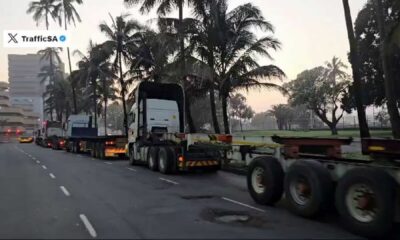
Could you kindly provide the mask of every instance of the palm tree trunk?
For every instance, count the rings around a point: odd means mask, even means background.
[[[376,19],[378,24],[380,39],[380,53],[384,75],[384,84],[388,111],[392,128],[392,133],[394,138],[399,139],[400,137],[400,116],[397,105],[395,89],[394,84],[395,79],[391,71],[390,62],[386,53],[387,45],[387,32],[385,28],[384,9],[382,5],[382,0],[374,0],[375,7],[376,11]]]
[[[67,48],[67,52],[69,68],[69,77],[72,88],[73,105],[74,109],[74,114],[76,114],[78,113],[77,108],[76,91],[76,85],[75,87],[72,81],[72,75],[71,77],[72,69],[71,63],[70,50],[68,46]],[[66,32],[68,30],[67,19],[67,15],[65,9],[65,5],[64,8],[64,20],[65,28]]]
[[[348,0],[343,0],[343,3],[346,21],[348,36],[350,47],[350,59],[352,66],[353,77],[353,81],[355,93],[355,99],[357,110],[359,123],[360,133],[360,138],[369,138],[370,134],[368,125],[366,117],[365,108],[363,102],[361,93],[363,92],[363,89],[360,72],[360,63],[358,53],[358,48],[354,33],[352,20],[350,8]]]
[[[128,136],[127,116],[126,103],[125,94],[125,90],[123,78],[122,63],[122,55],[120,51],[118,54],[119,62],[120,80],[119,78],[121,89],[121,93],[123,106],[124,122],[124,128],[125,136]]]
[[[210,102],[211,110],[213,124],[215,132],[215,133],[219,134],[220,132],[219,124],[218,121],[216,113],[216,109],[215,96],[214,88],[213,85],[209,91],[210,98]]]
[[[196,133],[196,127],[194,123],[193,118],[191,114],[190,107],[190,101],[188,97],[189,96],[186,96],[185,101],[185,113],[190,134],[191,133]]]
[[[107,136],[107,112],[108,96],[108,89],[106,85],[106,79],[107,78],[103,77],[103,83],[104,99],[104,127],[105,131],[104,129],[105,136]]]
[[[48,83],[54,87],[54,66],[52,56],[52,55],[51,53],[49,57],[50,71],[51,71],[50,76],[50,83]],[[54,110],[52,106],[52,105],[51,103],[50,110],[50,120],[53,121],[53,114]],[[55,100],[55,99],[53,95],[53,93],[49,93],[51,94],[50,97],[51,97],[54,102]]]
[[[98,126],[97,119],[97,95],[96,80],[92,78],[93,95],[93,106],[94,116],[95,128],[99,127]]]
[[[224,94],[222,98],[221,101],[222,99],[222,104],[223,118],[225,134],[230,134],[229,124],[228,111],[227,103],[228,99]]]
[[[215,81],[214,76],[211,80],[210,89],[209,89],[211,113],[215,133],[219,134],[221,132],[220,129],[216,112],[215,94],[214,87]],[[214,72],[214,57],[211,46],[209,46],[208,49],[210,51],[208,54],[208,64],[211,70],[212,69]]]
[[[178,4],[179,14],[179,25],[178,29],[179,33],[178,32],[180,44],[180,58],[181,70],[182,84],[184,89],[185,89],[186,81],[185,71],[186,67],[185,58],[185,51],[183,27],[183,0],[180,0]],[[189,128],[189,132],[193,133],[197,132],[194,124],[192,115],[190,109],[190,103],[188,98],[186,96],[185,103],[185,112],[187,123]]]
[[[106,96],[105,100],[104,113],[104,124],[105,132],[105,136],[107,136],[107,109],[108,99]]]

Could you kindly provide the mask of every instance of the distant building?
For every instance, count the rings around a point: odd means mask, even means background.
[[[12,105],[20,107],[28,111],[39,113],[40,120],[44,120],[43,94],[45,91],[48,80],[42,82],[43,79],[39,78],[38,75],[43,67],[50,64],[46,61],[41,61],[41,56],[37,54],[30,54],[22,55],[10,54],[8,57],[9,78],[10,88],[10,100]],[[61,69],[64,73],[64,65],[61,63]]]
[[[10,99],[9,84],[6,82],[0,82],[0,133],[21,133],[27,131],[33,131],[38,125],[39,114],[33,112],[28,109],[25,109],[14,106],[11,104]]]

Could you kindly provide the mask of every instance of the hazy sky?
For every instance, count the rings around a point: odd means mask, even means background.
[[[270,21],[276,28],[275,35],[282,43],[282,49],[272,54],[275,59],[272,63],[283,69],[286,73],[289,79],[295,78],[297,74],[304,70],[320,65],[334,56],[340,57],[343,61],[347,62],[348,43],[343,8],[341,0],[288,0],[284,1],[278,0],[228,0],[230,9],[240,4],[250,2],[260,7],[266,19]],[[85,53],[90,38],[96,43],[100,43],[105,40],[97,25],[104,21],[110,21],[109,13],[114,16],[127,12],[144,23],[149,19],[153,19],[157,16],[154,11],[147,15],[141,15],[137,12],[138,7],[126,8],[121,0],[83,0],[84,4],[77,7],[82,19],[82,23],[78,23],[76,27],[71,26],[73,36],[72,51],[78,49]],[[0,31],[2,35],[3,30],[8,29],[28,30],[45,29],[45,25],[41,24],[38,28],[30,15],[25,14],[30,0],[16,0],[10,1],[0,0]],[[258,112],[268,110],[271,105],[287,102],[280,93],[264,90],[254,90],[245,94],[250,105]],[[8,71],[7,54],[18,54],[35,53],[39,49],[5,49],[1,38],[0,43],[0,81],[8,81]],[[367,0],[349,0],[354,20],[360,10]],[[272,64],[268,59],[259,59],[259,63]],[[62,55],[63,61],[67,62],[66,50]],[[78,58],[73,57],[73,68],[77,68],[75,64]],[[57,29],[58,25],[52,22],[51,29]],[[185,15],[190,15],[190,10],[186,9]]]

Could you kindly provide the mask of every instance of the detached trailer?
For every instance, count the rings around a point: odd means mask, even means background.
[[[221,165],[221,155],[219,149],[212,148],[206,143],[215,142],[213,143],[229,141],[229,135],[219,135],[189,134],[184,132],[185,126],[184,105],[184,92],[181,86],[176,84],[164,84],[148,82],[141,82],[135,90],[135,101],[129,113],[129,132],[127,150],[130,162],[130,164],[146,164],[151,169],[165,174],[169,174],[178,171],[185,171],[193,169],[207,169],[211,171],[216,171],[220,169]]]
[[[257,144],[243,141],[238,145],[233,145],[228,154],[228,158],[246,160],[248,164],[247,183],[250,195],[258,204],[273,205],[281,199],[284,193],[289,208],[292,212],[302,217],[311,218],[318,216],[335,206],[339,212],[343,226],[353,233],[369,238],[383,238],[393,229],[394,222],[398,221],[400,206],[400,140],[368,139],[362,139],[362,152],[371,158],[359,159],[351,159],[343,157],[341,151],[341,145],[350,145],[353,139],[291,138],[273,136],[272,140],[279,145],[269,144]],[[270,149],[267,153],[264,149]]]
[[[68,119],[66,124],[65,145],[65,150],[69,152],[78,153],[89,153],[92,157],[101,159],[105,159],[109,157],[125,157],[125,146],[127,142],[127,138],[124,136],[106,135],[108,136],[98,136],[98,129],[93,126],[92,116],[84,115],[71,115]]]

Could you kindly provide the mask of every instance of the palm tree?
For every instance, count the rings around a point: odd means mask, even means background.
[[[47,69],[48,73],[49,85],[54,84],[55,77],[59,64],[62,62],[60,57],[59,54],[62,49],[60,48],[51,48],[49,47],[38,51],[37,54],[41,55],[40,61],[45,61],[43,60],[49,61],[49,65]],[[51,111],[50,116],[51,121],[53,119],[53,115],[52,111]],[[54,59],[56,59],[57,64],[54,64]],[[53,109],[50,107],[51,110]]]
[[[97,128],[98,101],[98,97],[97,92],[98,88],[98,84],[97,82],[98,78],[104,75],[108,76],[106,69],[108,69],[108,64],[107,60],[110,56],[110,52],[102,45],[95,44],[90,40],[87,56],[78,50],[74,51],[74,55],[79,55],[82,59],[79,63],[79,75],[82,82],[86,82],[87,90],[90,86],[92,89],[93,110],[94,116],[95,125]]]
[[[132,43],[129,47],[128,52],[130,56],[129,66],[131,75],[135,81],[147,81],[152,80],[156,82],[168,81],[172,74],[175,79],[176,75],[175,72],[177,66],[176,66],[175,62],[171,63],[169,62],[169,58],[174,54],[177,48],[175,38],[175,37],[163,32],[157,32],[150,29],[145,29],[141,32],[138,32],[134,38],[132,38]]]
[[[350,60],[352,67],[353,77],[353,81],[354,93],[359,122],[360,134],[361,138],[369,138],[370,134],[368,125],[366,117],[365,108],[363,103],[362,96],[363,89],[360,71],[361,67],[360,68],[360,63],[358,51],[357,41],[356,41],[353,27],[353,23],[349,4],[348,0],[343,0],[344,11],[345,15],[347,29],[350,48]]]
[[[106,23],[99,24],[100,29],[106,36],[109,40],[103,44],[107,49],[107,50],[115,53],[114,64],[114,68],[119,70],[119,81],[121,94],[122,98],[124,117],[124,126],[125,134],[128,135],[127,111],[126,106],[126,99],[125,97],[127,89],[125,88],[126,84],[124,83],[123,72],[122,60],[125,59],[125,60],[129,59],[129,46],[133,44],[133,35],[143,27],[136,21],[132,20],[125,20],[129,15],[122,15],[115,18],[115,19],[111,16],[112,25],[110,26]]]
[[[400,138],[400,116],[397,104],[395,88],[395,75],[394,77],[391,70],[390,61],[388,60],[388,56],[389,40],[388,42],[389,31],[385,24],[385,11],[381,0],[373,0],[375,9],[376,16],[376,20],[378,24],[378,28],[380,37],[380,58],[381,58],[385,81],[384,82],[388,113],[389,113],[392,129],[393,137],[397,139]]]
[[[74,3],[78,4],[82,4],[84,2],[81,0],[59,0],[61,1],[57,6],[58,11],[57,14],[60,18],[63,14],[64,24],[64,28],[67,32],[68,28],[68,24],[71,24],[71,21],[75,26],[75,19],[79,22],[81,22],[81,19],[76,9],[75,8]],[[72,84],[72,80],[70,79],[72,87],[73,100],[74,112],[76,114],[78,113],[77,110],[76,87]],[[67,51],[69,68],[69,73],[71,77],[72,71],[71,60],[70,55],[70,51],[69,47],[67,47]]]
[[[345,79],[349,76],[348,75],[343,69],[347,69],[347,67],[338,57],[334,56],[330,62],[327,62],[325,63],[326,67],[326,75],[325,77],[330,80],[334,85],[339,77],[340,80],[341,79]]]
[[[270,88],[284,90],[279,85],[264,81],[268,79],[285,77],[284,71],[274,65],[260,66],[255,59],[256,54],[272,59],[268,49],[277,50],[280,46],[279,41],[271,37],[264,37],[258,40],[252,29],[256,27],[264,31],[273,32],[273,26],[267,21],[263,17],[260,9],[251,4],[247,4],[241,5],[228,12],[226,0],[213,0],[197,9],[201,21],[197,25],[202,26],[198,34],[193,37],[194,45],[197,45],[197,52],[203,59],[207,59],[207,63],[215,76],[213,80],[217,85],[222,104],[224,128],[225,133],[230,133],[227,103],[230,94],[238,90],[254,88]],[[210,102],[213,113],[213,118],[216,118],[214,97],[214,92],[211,88],[210,95]],[[214,126],[218,122],[214,120]]]
[[[105,65],[102,67],[107,68],[103,70],[109,74],[101,74],[100,76],[100,80],[101,84],[99,84],[100,102],[100,103],[104,103],[104,107],[103,116],[104,123],[105,135],[107,135],[107,117],[108,101],[111,100],[115,100],[117,99],[116,95],[117,89],[113,86],[114,84],[114,78],[112,72],[112,70],[110,66]]]
[[[54,20],[58,19],[57,18],[57,7],[55,4],[56,0],[38,0],[40,1],[36,1],[30,2],[28,10],[26,12],[29,14],[33,14],[33,18],[36,23],[37,27],[38,26],[40,22],[44,20],[45,22],[46,28],[48,31],[49,27],[49,17],[50,17]]]
[[[66,120],[70,112],[71,94],[72,96],[71,90],[71,86],[69,81],[65,80],[62,72],[58,70],[55,74],[56,81],[52,84],[47,85],[44,95],[46,97],[46,111],[52,115],[53,108],[55,109],[57,121],[62,121],[64,115]],[[41,76],[45,77],[46,73],[46,65],[43,69],[42,73],[39,74],[39,78]]]
[[[179,78],[185,90],[191,88],[184,85],[189,84],[186,80],[185,73],[186,66],[185,59],[185,39],[184,28],[183,7],[185,3],[195,5],[199,4],[205,0],[123,0],[128,5],[135,5],[141,3],[140,11],[142,14],[147,13],[158,4],[157,12],[159,16],[165,17],[165,15],[171,12],[174,8],[178,8],[179,15],[178,18],[178,22],[175,27],[177,28],[177,33],[179,41],[179,47],[180,51],[179,58],[179,67],[176,69],[180,69],[180,72],[178,76],[178,80]],[[190,110],[189,101],[186,100],[185,105],[185,114],[187,118],[190,132],[195,132],[196,130],[192,118]],[[188,95],[186,92],[186,96],[188,100]]]

